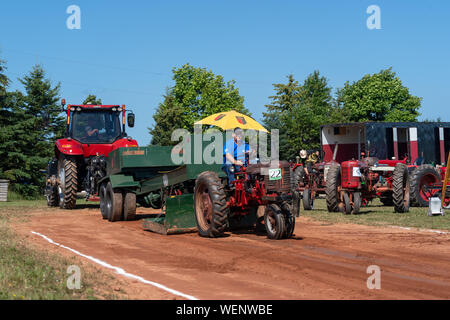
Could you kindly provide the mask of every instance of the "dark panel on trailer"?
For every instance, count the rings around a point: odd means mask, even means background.
[[[394,158],[394,151],[393,132],[393,128],[385,128],[386,139],[387,151],[387,159],[392,159],[393,156]]]
[[[378,123],[376,124],[368,124],[366,127],[366,138],[368,155],[371,157],[376,157],[380,159],[386,159],[387,157],[386,133],[385,127],[383,123]]]
[[[418,150],[418,155],[424,158],[424,164],[429,164],[436,163],[439,159],[435,159],[435,151],[434,130],[434,126],[426,125],[418,125],[417,128]]]
[[[450,128],[444,128],[444,137],[445,155],[445,163],[446,163],[448,158],[448,154],[450,150]]]

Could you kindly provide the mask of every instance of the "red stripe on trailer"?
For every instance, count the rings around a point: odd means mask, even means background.
[[[410,141],[410,147],[411,159],[411,163],[414,163],[415,161],[418,157],[418,142],[416,141]]]
[[[445,149],[444,132],[444,128],[440,127],[439,130],[440,149],[440,156],[441,164],[444,164],[446,160],[445,157]]]
[[[409,128],[410,148],[411,159],[411,163],[414,163],[418,157],[418,149],[417,132],[417,128],[413,127],[412,127],[410,128]]]

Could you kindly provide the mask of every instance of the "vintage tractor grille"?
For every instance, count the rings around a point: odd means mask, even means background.
[[[267,192],[287,193],[290,192],[290,188],[291,180],[289,163],[285,161],[280,161],[280,167],[282,170],[281,179],[277,180],[270,180],[268,175],[264,175],[264,180]]]

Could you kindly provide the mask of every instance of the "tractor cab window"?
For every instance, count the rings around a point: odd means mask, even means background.
[[[71,114],[71,120],[69,128],[69,133],[72,138],[84,143],[112,143],[121,136],[121,130],[119,112],[115,112],[107,110],[99,111],[89,111],[84,110],[80,111],[76,111]]]

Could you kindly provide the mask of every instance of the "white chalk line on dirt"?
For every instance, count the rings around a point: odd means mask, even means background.
[[[158,288],[173,294],[179,296],[183,297],[189,300],[198,300],[198,298],[188,295],[155,282],[147,280],[141,277],[127,272],[121,268],[113,266],[101,260],[84,254],[76,250],[63,245],[56,242],[44,235],[34,231],[31,231],[31,233],[41,237],[50,243],[60,247],[68,250],[74,253],[106,268],[114,270],[118,274],[141,282]]]
[[[391,228],[396,228],[406,230],[418,231],[427,232],[435,233],[440,234],[450,234],[450,232],[448,232],[437,230],[428,229],[416,228],[407,227],[395,226],[391,226]]]

